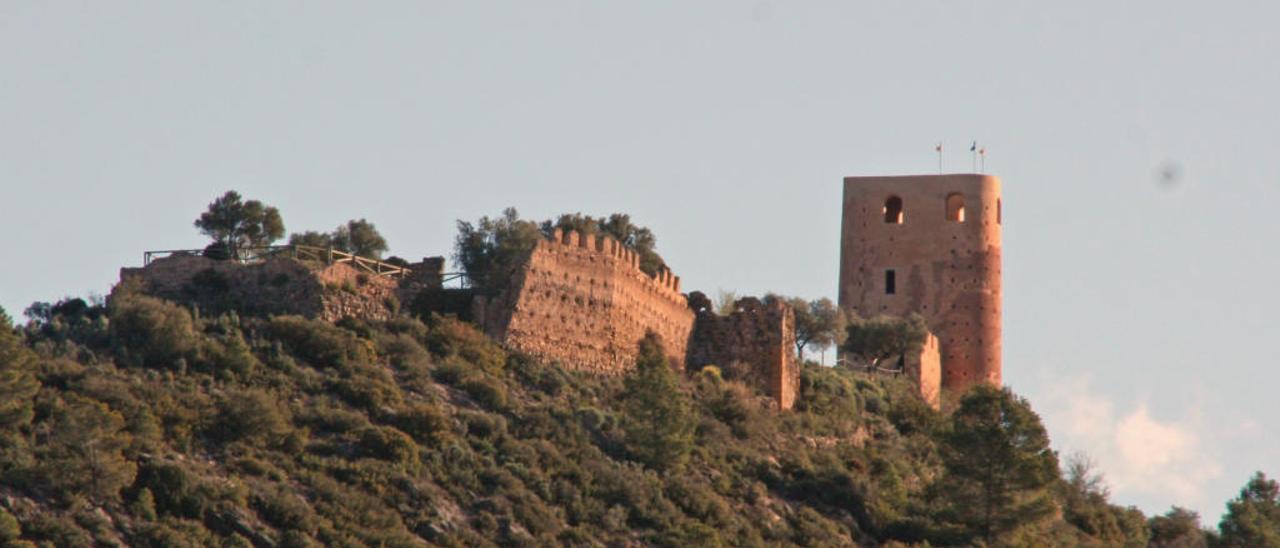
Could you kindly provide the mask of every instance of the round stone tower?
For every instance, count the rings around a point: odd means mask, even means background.
[[[839,306],[856,311],[860,316],[921,314],[939,340],[943,389],[960,391],[978,382],[1001,384],[1001,197],[998,177],[974,174],[844,178],[839,298]]]

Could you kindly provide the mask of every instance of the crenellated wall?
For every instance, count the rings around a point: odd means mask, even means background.
[[[761,387],[777,404],[779,409],[786,410],[793,406],[799,390],[799,369],[795,351],[794,310],[780,299],[763,303],[754,297],[737,300],[734,313],[724,316],[717,315],[712,309],[709,299],[699,291],[689,295],[689,305],[697,313],[688,349],[686,362],[689,369],[695,370],[707,365],[717,365],[729,375],[739,377],[749,384]]]
[[[547,360],[559,361],[566,368],[610,374],[621,373],[634,366],[638,342],[651,330],[660,336],[668,355],[678,367],[683,364],[694,316],[680,290],[679,278],[666,269],[652,277],[639,269],[639,256],[612,238],[556,231],[551,239],[539,241],[511,276],[508,287],[496,298],[478,303],[483,312],[476,315],[489,334],[511,347]]]

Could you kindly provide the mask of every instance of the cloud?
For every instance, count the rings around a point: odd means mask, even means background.
[[[1203,509],[1212,505],[1206,498],[1206,486],[1223,472],[1210,453],[1198,420],[1199,413],[1193,405],[1185,411],[1186,416],[1178,419],[1153,416],[1146,402],[1141,401],[1118,413],[1117,405],[1092,388],[1088,376],[1070,381],[1050,384],[1057,387],[1044,401],[1041,412],[1056,447],[1062,452],[1083,451],[1093,458],[1109,484],[1116,502],[1127,504],[1137,501],[1147,512],[1162,512],[1172,505]]]

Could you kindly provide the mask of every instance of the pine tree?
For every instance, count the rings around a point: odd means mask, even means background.
[[[655,469],[666,470],[680,467],[692,448],[694,424],[691,404],[687,395],[680,390],[679,380],[664,351],[660,339],[651,332],[641,341],[636,366],[625,380],[626,398],[623,403],[627,448],[636,459]]]
[[[107,502],[118,497],[120,489],[133,481],[137,467],[125,457],[124,450],[131,443],[131,436],[124,430],[125,422],[122,416],[101,402],[69,394],[65,400],[58,402],[53,414],[51,427],[39,448],[41,474],[48,484],[69,495],[84,494],[95,503]]]
[[[1221,545],[1235,547],[1280,547],[1280,484],[1273,480],[1269,480],[1262,472],[1257,472],[1242,489],[1239,497],[1228,502],[1227,511],[1219,525],[1221,533]]]
[[[1049,488],[1059,476],[1057,456],[1050,448],[1047,434],[1039,418],[1025,401],[1008,390],[980,384],[965,395],[953,416],[951,429],[943,435],[942,453],[947,472],[941,484],[950,520],[966,527],[971,535],[991,543],[1004,534],[1045,518],[1053,512]]]
[[[33,399],[41,386],[33,374],[35,355],[25,345],[13,328],[9,317],[0,308],[0,471],[12,469],[25,460],[28,430],[33,418]]]

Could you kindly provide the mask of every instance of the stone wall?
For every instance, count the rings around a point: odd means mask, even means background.
[[[941,359],[938,338],[931,333],[927,333],[925,340],[919,352],[905,355],[904,368],[904,373],[918,388],[923,399],[935,409],[940,409],[941,375]]]
[[[551,239],[540,240],[510,276],[508,287],[497,296],[478,299],[472,315],[490,335],[511,347],[549,361],[557,361],[566,368],[609,374],[622,373],[634,366],[639,341],[651,330],[660,336],[667,354],[677,367],[682,367],[694,316],[679,288],[679,279],[666,269],[652,277],[639,269],[639,256],[613,239],[557,231]]]
[[[439,287],[439,273],[443,268],[442,258],[411,265],[412,274],[401,281],[364,272],[346,263],[320,264],[288,258],[273,258],[246,264],[233,261],[219,261],[196,255],[175,255],[155,260],[143,268],[121,268],[121,281],[131,280],[145,294],[194,306],[207,313],[214,314],[229,310],[250,315],[276,315],[293,314],[330,321],[349,316],[363,319],[384,320],[394,316],[399,302],[425,287]]]
[[[687,354],[686,362],[688,369],[695,370],[707,365],[718,365],[730,379],[736,377],[752,385],[762,387],[776,402],[779,409],[786,410],[793,406],[799,390],[799,369],[795,352],[794,312],[790,306],[779,300],[763,303],[754,297],[737,300],[735,311],[725,317],[715,314],[708,298],[698,291],[689,295],[689,303],[696,316]]]

